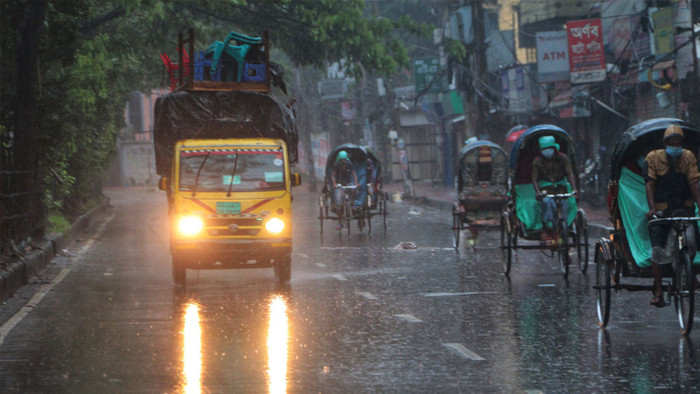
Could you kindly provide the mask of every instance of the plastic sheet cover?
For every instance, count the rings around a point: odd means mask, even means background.
[[[626,240],[635,262],[639,267],[646,268],[651,266],[650,258],[652,249],[647,226],[648,221],[645,216],[648,211],[648,206],[646,198],[646,186],[643,178],[623,166],[620,172],[618,199],[623,224],[626,234]],[[695,265],[700,264],[700,253],[697,253],[694,262]]]
[[[182,91],[165,95],[156,101],[154,115],[154,142],[157,173],[162,176],[169,176],[171,171],[172,157],[175,143],[179,140],[188,139],[264,138],[282,139],[287,143],[289,158],[292,163],[298,161],[298,138],[293,111],[270,94],[257,92],[235,91]]]

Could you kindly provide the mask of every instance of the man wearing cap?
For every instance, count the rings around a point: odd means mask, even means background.
[[[570,186],[573,192],[576,192],[573,173],[568,157],[559,151],[559,146],[555,141],[554,136],[544,136],[539,139],[540,154],[533,160],[532,167],[532,181],[535,191],[537,200],[541,200],[541,217],[546,230],[552,230],[554,227],[554,223],[557,201],[551,198],[543,197],[543,191],[547,194],[554,194],[567,193]],[[568,201],[562,200],[561,204],[562,208],[563,216],[567,216]],[[543,232],[543,239],[548,235]]]
[[[678,125],[671,125],[665,130],[663,139],[664,149],[651,150],[646,157],[646,168],[645,172],[646,194],[649,210],[646,217],[651,220],[654,216],[669,217],[677,210],[684,210],[689,215],[695,214],[695,202],[700,206],[700,174],[698,170],[696,157],[691,151],[683,148],[684,136],[683,130]],[[667,223],[656,223],[649,226],[649,234],[652,247],[652,269],[655,279],[655,293],[650,304],[660,307],[665,305],[662,294],[661,269],[660,265],[670,263],[670,259],[664,249],[671,224]]]
[[[358,185],[358,179],[352,164],[349,159],[347,151],[341,150],[338,154],[332,170],[331,177],[334,200],[339,208],[342,203],[341,199],[342,193],[342,189],[338,186]],[[342,229],[342,218],[339,217],[339,223],[337,227],[338,230]]]

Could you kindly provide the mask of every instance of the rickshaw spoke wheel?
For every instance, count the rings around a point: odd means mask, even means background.
[[[502,266],[504,275],[508,276],[510,272],[512,264],[512,239],[514,238],[508,230],[506,215],[502,215],[501,220],[501,239],[502,261]]]
[[[319,201],[319,215],[320,229],[321,235],[323,232],[324,212],[323,202],[322,198],[320,198]]]
[[[459,248],[460,238],[461,220],[461,216],[459,212],[453,212],[453,246],[457,251]]]
[[[694,276],[689,254],[687,250],[681,250],[678,254],[679,260],[676,265],[676,271],[673,275],[675,292],[674,297],[674,302],[680,326],[681,333],[685,336],[689,335],[692,329],[694,314]]]
[[[382,206],[383,226],[385,232],[387,228],[387,214],[388,216],[387,202],[388,198],[386,193],[384,196],[382,203]]]
[[[345,224],[347,231],[347,235],[350,236],[351,231],[350,227],[352,215],[352,208],[351,203],[347,198],[344,205],[344,212],[345,210],[344,218]]]
[[[595,258],[596,272],[596,302],[598,321],[599,327],[606,327],[608,323],[609,319],[611,299],[611,277],[609,264],[605,259],[603,252],[602,247],[597,247]]]
[[[568,244],[568,227],[565,219],[559,219],[558,238],[558,258],[561,272],[565,280],[568,276],[570,259],[568,252],[569,245]]]
[[[579,210],[575,221],[576,231],[576,239],[575,241],[577,250],[578,264],[580,272],[585,273],[588,267],[589,252],[588,248],[589,248],[587,231],[586,220]]]
[[[371,218],[372,214],[370,208],[366,208],[365,210],[365,214],[368,231],[368,233],[371,233],[372,226],[371,225]]]

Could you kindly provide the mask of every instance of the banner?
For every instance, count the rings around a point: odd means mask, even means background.
[[[668,53],[674,50],[674,35],[673,10],[669,7],[659,9],[653,14],[654,32],[655,54],[660,55]]]
[[[544,83],[563,81],[567,81],[570,79],[568,49],[567,40],[567,32],[564,30],[559,31],[537,32],[536,37],[537,63],[538,68],[539,82]]]
[[[606,76],[603,41],[602,25],[600,19],[589,19],[585,20],[571,21],[567,22],[567,37],[569,52],[569,63],[571,83],[587,83],[603,81]]]

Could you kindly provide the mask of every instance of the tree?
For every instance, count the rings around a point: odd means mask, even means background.
[[[272,47],[282,49],[294,66],[324,66],[327,62],[345,59],[348,72],[360,77],[364,70],[371,72],[394,73],[408,64],[407,50],[392,32],[398,27],[415,28],[408,20],[392,21],[384,18],[363,16],[364,0],[205,0],[183,1],[139,0],[65,0],[58,2],[43,0],[7,0],[0,3],[2,66],[0,93],[0,139],[2,150],[1,190],[4,197],[0,202],[2,221],[0,244],[43,235],[48,211],[57,211],[69,216],[80,214],[98,197],[102,173],[115,150],[118,132],[123,126],[123,107],[131,91],[165,86],[163,68],[158,55],[163,52],[176,53],[177,33],[193,27],[197,32],[197,47],[201,48],[233,31],[256,36],[269,29]]]

